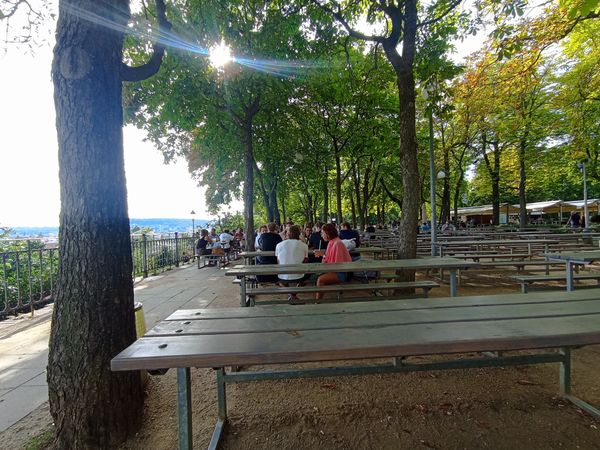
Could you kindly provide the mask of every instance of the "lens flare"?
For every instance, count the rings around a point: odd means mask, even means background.
[[[229,47],[223,42],[215,45],[209,50],[168,31],[161,30],[149,25],[144,29],[137,29],[127,25],[128,12],[122,10],[105,8],[104,11],[89,11],[69,2],[65,2],[64,11],[78,17],[79,19],[88,21],[102,27],[135,36],[141,39],[156,42],[170,48],[182,50],[204,57],[208,57],[212,65],[218,69],[228,63],[233,62],[253,70],[283,78],[306,76],[312,70],[327,70],[332,68],[324,62],[292,60],[275,60],[233,56]]]
[[[231,50],[227,44],[222,40],[220,44],[216,44],[210,48],[209,55],[209,59],[214,68],[221,68],[233,60],[231,54]]]

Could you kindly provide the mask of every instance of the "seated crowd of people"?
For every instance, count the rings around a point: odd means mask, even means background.
[[[217,234],[215,228],[211,228],[210,231],[206,229],[202,229],[199,233],[196,233],[197,240],[195,247],[195,257],[216,254],[224,254],[228,255],[231,252],[232,248],[239,249],[243,247],[244,234],[242,229],[240,228],[231,235],[230,230],[226,229],[220,234]]]
[[[256,259],[256,264],[300,264],[306,262],[321,263],[334,263],[349,262],[353,260],[349,250],[360,246],[360,237],[358,232],[352,229],[348,223],[343,223],[340,232],[333,223],[323,224],[319,222],[301,227],[290,222],[280,229],[274,222],[260,227],[256,234],[255,241],[256,250],[275,252],[275,256],[260,255]],[[299,274],[257,275],[257,281],[262,283],[271,282],[284,286],[294,283],[299,286],[310,278],[310,274],[297,273]],[[347,281],[349,275],[345,272],[329,272],[319,276],[316,281],[317,286],[339,284]],[[297,294],[290,294],[288,300],[293,304],[299,302]],[[316,293],[317,302],[322,298],[323,293]],[[314,251],[309,255],[309,249]]]

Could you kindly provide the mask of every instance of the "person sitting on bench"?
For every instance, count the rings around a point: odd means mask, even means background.
[[[287,239],[277,244],[275,251],[276,258],[279,264],[300,264],[308,261],[308,245],[300,240],[301,231],[299,225],[292,225],[288,230]],[[278,274],[279,284],[287,287],[292,282],[300,285],[310,277],[310,274]],[[296,293],[291,293],[288,298],[289,304],[300,304],[301,302],[298,298]]]
[[[328,242],[326,252],[322,262],[326,264],[331,263],[351,262],[352,260],[350,253],[339,237],[337,230],[334,224],[329,223],[323,226],[321,231],[323,239]],[[317,286],[340,284],[348,280],[348,274],[345,272],[329,272],[320,276],[317,280]],[[324,293],[318,292],[316,295],[316,299],[317,303],[323,297]]]
[[[264,251],[275,251],[276,247],[282,240],[281,236],[277,232],[277,226],[274,222],[267,223],[267,232],[260,235],[258,239],[259,250]],[[257,264],[277,264],[277,258],[274,256],[257,256],[256,261]],[[278,279],[277,275],[257,275],[256,278],[259,283],[276,283]]]
[[[211,242],[212,242],[209,236],[209,233],[207,229],[202,229],[200,233],[200,237],[196,244],[196,253],[200,256],[211,255],[211,250],[209,247]]]

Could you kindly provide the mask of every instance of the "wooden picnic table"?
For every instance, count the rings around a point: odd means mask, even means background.
[[[594,250],[590,251],[570,251],[558,253],[545,253],[544,255],[548,260],[555,261],[564,262],[566,266],[566,287],[567,291],[572,291],[574,287],[573,280],[574,282],[573,271],[574,265],[586,265],[600,259],[600,250]]]
[[[360,260],[352,262],[327,264],[323,263],[295,264],[252,265],[236,265],[226,270],[225,275],[241,277],[240,288],[241,306],[247,305],[246,299],[247,277],[259,275],[284,274],[320,274],[330,272],[361,272],[409,269],[417,270],[422,269],[435,269],[448,270],[450,274],[450,292],[453,297],[457,295],[457,270],[477,267],[479,263],[448,257],[425,257],[414,259],[377,260]]]
[[[600,289],[582,291],[462,297],[459,302],[452,298],[439,298],[427,300],[400,300],[372,303],[309,305],[300,308],[287,306],[251,308],[195,309],[177,311],[112,359],[110,368],[115,371],[177,368],[177,389],[180,449],[192,448],[191,368],[215,368],[217,381],[218,418],[209,449],[217,448],[227,420],[226,383],[276,379],[369,374],[552,363],[560,363],[560,394],[599,419],[600,410],[570,394],[570,352],[572,348],[600,343]],[[437,360],[426,362],[401,361],[402,357],[500,351],[533,350],[526,353]],[[291,369],[269,368],[269,364],[291,364],[307,362],[368,359],[395,358],[393,362],[359,363],[334,367],[296,367]],[[226,366],[268,366],[250,371],[226,371]]]
[[[265,251],[258,250],[254,251],[243,251],[238,254],[244,258],[244,264],[250,264],[251,260],[259,256],[275,256],[275,251]],[[375,254],[380,254],[388,250],[380,247],[358,247],[349,252],[352,255],[358,255],[370,253]],[[319,250],[309,249],[308,254],[313,257],[315,251],[319,251],[324,254],[326,250]]]
[[[494,246],[499,247],[517,247],[526,245],[528,249],[528,255],[532,257],[532,249],[533,245],[544,245],[544,252],[548,252],[550,245],[555,245],[559,243],[559,241],[555,239],[502,239],[500,240],[468,240],[448,242],[443,241],[434,243],[439,250],[440,256],[444,256],[444,252],[451,250],[454,245],[454,247],[465,246],[471,246],[480,249],[484,247]]]

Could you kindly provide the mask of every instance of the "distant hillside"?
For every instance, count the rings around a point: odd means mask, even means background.
[[[143,229],[151,229],[156,233],[190,232],[192,227],[192,219],[158,218],[142,218],[144,219],[130,218],[130,229],[136,226]],[[53,237],[58,235],[58,227],[11,227],[12,232],[10,238],[36,237]],[[194,221],[196,227],[205,227],[210,220],[208,219],[198,219]]]

